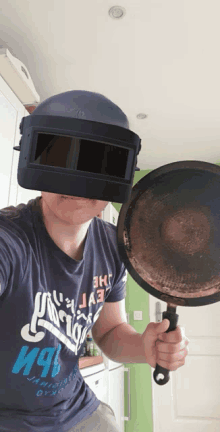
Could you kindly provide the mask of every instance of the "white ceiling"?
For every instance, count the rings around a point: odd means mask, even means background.
[[[138,157],[138,168],[143,169],[153,169],[165,164],[182,160],[198,160],[215,163],[220,162],[220,57],[219,52],[220,30],[219,20],[220,14],[220,0],[117,0],[116,5],[125,8],[126,12],[124,18],[113,20],[107,12],[116,3],[106,0],[16,0],[10,1],[0,0],[0,44],[6,46],[12,54],[24,63],[29,72],[42,101],[52,95],[75,89],[94,91],[101,93],[118,105],[127,114],[130,124],[130,129],[137,133],[142,140],[142,150]],[[139,120],[136,116],[140,113],[147,113],[147,119]]]

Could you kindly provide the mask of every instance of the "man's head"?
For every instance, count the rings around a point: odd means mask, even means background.
[[[79,91],[77,90],[63,93],[59,95],[59,101],[56,100],[56,96],[51,97],[44,102],[34,111],[33,115],[45,114],[76,118],[121,126],[129,128],[128,119],[121,109],[111,101],[101,94],[87,91]],[[109,202],[95,199],[75,197],[63,194],[58,194],[41,191],[43,201],[54,215],[59,218],[62,222],[73,225],[82,224],[101,214]],[[58,154],[58,147],[64,148],[68,145],[67,140],[60,137],[53,146],[49,153],[40,155],[47,161],[48,164],[52,164]],[[62,151],[58,159],[62,160]],[[84,158],[88,157],[85,153]]]
[[[123,203],[129,199],[131,192],[138,151],[140,151],[140,138],[134,132],[130,131],[127,117],[118,106],[101,94],[92,92],[76,90],[63,93],[50,97],[41,103],[30,116],[23,118],[20,128],[22,136],[21,141],[21,152],[18,169],[18,182],[20,186],[28,189],[39,190],[49,193],[82,197],[99,200]]]

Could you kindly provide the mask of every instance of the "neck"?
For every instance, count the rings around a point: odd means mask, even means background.
[[[82,224],[73,225],[61,219],[55,214],[51,210],[44,200],[40,199],[40,205],[42,212],[43,221],[48,233],[56,245],[68,255],[75,259],[82,259],[85,242],[87,233],[92,219]]]

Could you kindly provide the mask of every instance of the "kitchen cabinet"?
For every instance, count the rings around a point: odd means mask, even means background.
[[[13,149],[15,130],[16,119],[17,115],[16,110],[2,93],[0,93],[0,132],[1,136],[0,145],[0,151],[2,156],[5,156],[0,158],[0,182],[1,186],[0,203],[0,207],[6,207],[8,204],[9,195],[11,179],[10,177],[13,158]]]
[[[108,383],[109,383],[108,398],[108,403],[111,407],[113,410],[115,414],[116,420],[120,428],[120,432],[124,432],[124,365],[120,366],[115,369],[109,370]]]
[[[21,136],[19,128],[22,118],[30,114],[29,113],[0,75],[0,152],[4,157],[0,157],[0,183],[1,187],[0,200],[0,208],[4,208],[8,206],[15,206],[21,203],[27,203],[29,200],[41,195],[40,191],[27,190],[19,186],[17,180],[17,171],[20,152],[13,149],[14,146],[18,146],[20,141]]]
[[[103,363],[85,368],[79,369],[85,381],[96,395],[98,399],[107,404],[113,409],[120,432],[124,432],[124,368],[123,364],[111,361],[103,354],[104,361]]]
[[[108,404],[108,370],[104,367],[104,363],[103,366],[100,371],[94,372],[96,371],[91,370],[93,367],[86,369],[90,369],[90,371],[85,371],[83,376],[85,381],[94,393],[99,400],[107,404]],[[90,373],[90,375],[86,376],[85,373]]]
[[[0,137],[1,135],[0,144],[0,151],[2,156],[0,159],[0,183],[1,187],[0,200],[0,209],[12,205],[16,205],[16,201],[18,188],[17,179],[17,168],[19,156],[18,152],[13,150],[13,146],[18,145],[20,140],[20,136],[19,125],[22,118],[25,114],[25,109],[21,102],[17,98],[1,76],[0,79]]]
[[[102,356],[97,356],[95,357],[81,357],[79,360],[79,366],[80,372],[84,379],[91,389],[94,392],[98,399],[108,404],[108,391],[109,387],[108,382],[108,370],[105,366]]]

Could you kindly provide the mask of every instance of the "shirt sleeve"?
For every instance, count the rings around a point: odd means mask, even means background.
[[[107,295],[105,301],[108,302],[116,302],[122,300],[126,297],[126,289],[127,275],[127,271],[123,263],[122,266],[120,274],[117,280],[112,287],[112,288]]]
[[[0,298],[5,291],[10,286],[16,281],[18,284],[23,276],[23,267],[22,263],[26,260],[23,243],[16,235],[6,228],[0,227]]]

